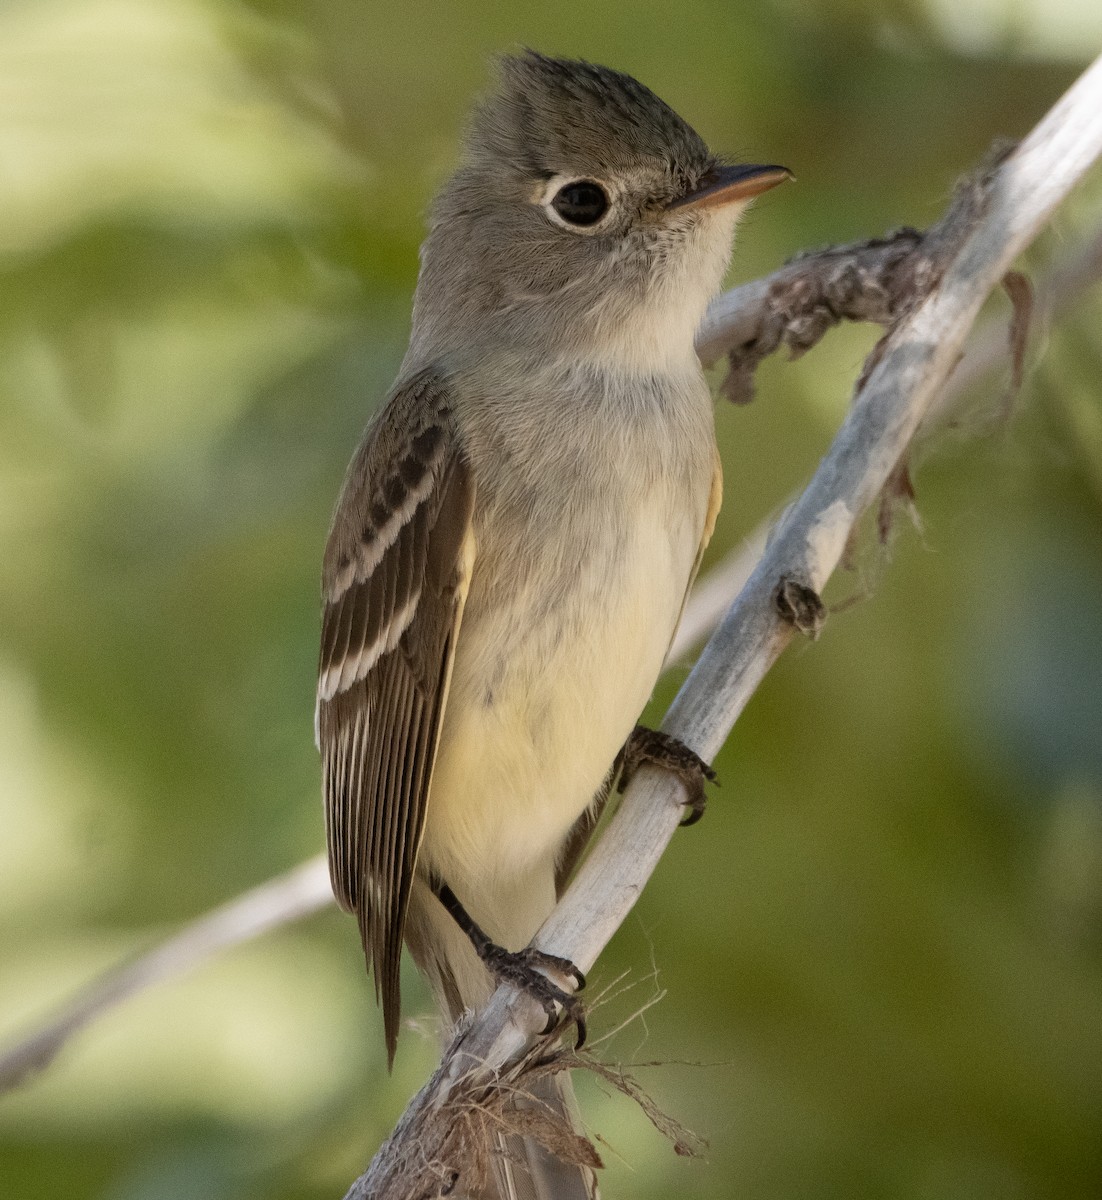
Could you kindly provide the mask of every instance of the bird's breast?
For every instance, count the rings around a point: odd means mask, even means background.
[[[517,489],[515,507],[497,505],[477,514],[475,565],[459,638],[427,816],[422,862],[447,880],[476,918],[495,923],[494,884],[549,867],[574,823],[593,799],[652,691],[678,618],[701,539],[711,482],[711,442],[708,438],[697,470],[684,467],[647,484],[584,480],[547,503],[537,485],[529,496]],[[518,926],[516,938],[531,936]]]

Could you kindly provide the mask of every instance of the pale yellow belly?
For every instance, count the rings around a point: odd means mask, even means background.
[[[508,612],[469,614],[462,626],[428,809],[420,865],[445,880],[488,933],[506,944],[526,944],[553,904],[553,864],[571,827],[593,799],[653,689],[679,613],[701,535],[702,513],[676,521],[658,509],[637,513],[630,537],[595,554],[551,612],[543,588],[511,596]]]

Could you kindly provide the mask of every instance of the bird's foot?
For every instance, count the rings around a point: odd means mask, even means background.
[[[545,972],[555,973],[572,980],[575,991],[583,989],[586,982],[584,975],[576,965],[567,959],[546,953],[530,946],[518,951],[510,951],[495,943],[473,919],[448,885],[437,879],[432,888],[441,903],[469,939],[479,958],[497,980],[511,983],[527,993],[542,1006],[547,1016],[547,1026],[542,1033],[551,1034],[565,1022],[576,1024],[577,1030],[576,1048],[581,1048],[586,1038],[585,1008],[573,993],[554,983]]]
[[[619,788],[622,792],[639,766],[648,763],[669,771],[681,781],[686,791],[685,807],[690,810],[681,824],[687,826],[694,824],[702,818],[706,805],[705,782],[717,782],[717,776],[711,766],[680,740],[664,732],[637,725],[621,751],[621,771]]]
[[[580,969],[569,960],[540,951],[530,946],[514,953],[491,941],[476,947],[480,958],[497,980],[511,983],[525,992],[540,1004],[547,1016],[547,1024],[542,1033],[549,1035],[565,1023],[573,1023],[577,1030],[576,1048],[581,1049],[586,1039],[585,1008],[577,996],[554,983],[545,972],[553,972],[573,980],[575,991],[584,988],[586,980]]]

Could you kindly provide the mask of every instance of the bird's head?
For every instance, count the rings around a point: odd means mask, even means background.
[[[784,167],[724,164],[682,118],[645,86],[626,74],[583,62],[551,58],[531,51],[502,60],[500,88],[477,109],[469,131],[463,163],[435,202],[415,308],[414,342],[425,352],[459,353],[497,341],[546,353],[562,352],[647,370],[692,353],[692,336],[727,267],[735,220],[751,199],[789,176]]]

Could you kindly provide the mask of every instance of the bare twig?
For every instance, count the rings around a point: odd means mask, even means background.
[[[333,899],[324,856],[311,859],[207,913],[147,953],[102,975],[48,1022],[0,1055],[0,1093],[13,1087],[31,1075],[47,1067],[72,1036],[104,1012],[152,984],[183,974],[223,949],[254,938],[271,929],[317,911]]]
[[[711,308],[697,336],[698,354],[707,366],[726,353],[730,368],[721,390],[735,403],[746,403],[752,398],[754,373],[763,359],[784,346],[796,358],[816,345],[830,328],[844,321],[862,321],[891,327],[923,300],[938,283],[959,244],[959,230],[968,227],[986,196],[981,182],[1013,149],[1007,142],[993,148],[986,168],[958,185],[948,213],[925,233],[906,227],[883,237],[799,254],[773,276],[722,296]],[[739,292],[747,292],[748,304],[740,301]]]
[[[993,171],[971,181],[968,198],[935,231],[952,248],[941,258],[938,283],[879,344],[863,376],[850,411],[829,452],[804,493],[786,513],[759,564],[713,636],[668,713],[663,727],[709,759],[717,752],[754,690],[795,633],[776,605],[778,590],[793,582],[811,597],[820,591],[841,558],[858,518],[880,494],[958,361],[966,337],[984,301],[1065,196],[1102,151],[1102,57],[1085,72],[1027,139]],[[473,1024],[459,1032],[429,1084],[418,1094],[368,1170],[350,1189],[347,1200],[440,1195],[439,1177],[420,1173],[409,1147],[438,1168],[445,1163],[450,1190],[462,1176],[467,1148],[432,1140],[452,1126],[452,1099],[488,1087],[502,1071],[515,1082],[515,1065],[531,1052],[545,1019],[539,1005],[503,984]],[[640,768],[611,823],[535,940],[541,950],[566,957],[587,971],[630,910],[678,825],[684,799],[680,783],[654,768]]]

